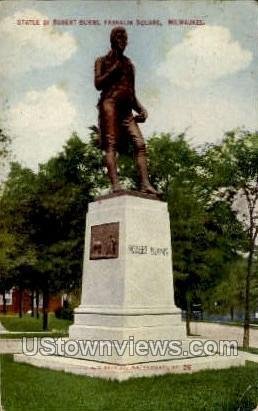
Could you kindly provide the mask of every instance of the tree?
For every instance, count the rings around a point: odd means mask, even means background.
[[[149,167],[152,183],[162,191],[165,200],[168,198],[170,189],[171,189],[170,185],[177,178],[179,181],[182,176],[190,185],[192,180],[197,177],[196,168],[199,163],[199,158],[198,153],[186,142],[184,134],[175,135],[175,136],[168,133],[161,133],[160,135],[154,134],[148,141],[147,149],[148,153]]]
[[[13,263],[12,256],[14,249],[14,238],[12,234],[8,233],[1,223],[0,228],[0,292],[3,297],[3,313],[5,314],[7,313],[6,300],[6,292],[12,287],[14,282],[13,271]]]
[[[31,273],[35,269],[37,258],[37,254],[34,245],[31,241],[31,234],[33,231],[33,226],[30,220],[29,216],[35,205],[35,174],[30,170],[22,167],[17,163],[12,163],[9,177],[5,184],[1,199],[1,209],[0,213],[1,219],[0,229],[1,233],[5,235],[5,238],[10,238],[12,242],[8,247],[8,255],[11,262],[9,266],[9,275],[12,279],[11,284],[9,281],[9,286],[18,286],[19,292],[19,313],[22,317],[22,297],[24,288],[29,285]]]
[[[258,132],[251,133],[245,130],[236,130],[227,133],[222,144],[212,146],[207,150],[206,157],[206,164],[209,171],[212,176],[214,196],[221,197],[235,210],[242,225],[245,230],[247,238],[246,245],[246,250],[248,254],[245,281],[245,307],[243,346],[248,348],[249,344],[250,314],[250,292],[251,282],[254,274],[253,270],[255,254],[255,248],[258,231],[257,227],[258,205]]]
[[[24,288],[30,288],[32,293],[39,290],[43,291],[43,330],[48,328],[48,304],[49,296],[62,290],[69,291],[80,286],[84,238],[85,215],[89,201],[93,200],[95,193],[107,183],[102,167],[101,152],[91,143],[85,143],[74,133],[65,146],[63,151],[41,166],[37,174],[28,169],[21,167],[18,163],[13,163],[1,197],[2,208],[1,213],[8,233],[12,233],[15,238],[15,243],[13,255],[14,267],[14,282],[19,288],[21,297]]]
[[[85,223],[85,216],[89,202],[93,200],[94,195],[99,188],[105,186],[106,181],[102,166],[101,152],[91,143],[85,143],[74,133],[65,146],[63,151],[57,156],[49,160],[46,164],[41,166],[38,176],[37,197],[37,207],[34,213],[30,218],[36,228],[32,240],[37,246],[40,264],[39,269],[41,273],[41,287],[43,291],[43,329],[47,328],[48,297],[51,293],[63,290],[68,292],[80,286],[82,267]]]
[[[242,311],[244,308],[244,298],[245,272],[246,262],[244,258],[238,255],[235,260],[226,265],[225,268],[224,275],[220,282],[213,288],[208,291],[206,298],[206,302],[205,306],[210,312],[215,313],[226,314],[230,312],[231,320],[233,322],[235,311]]]
[[[221,200],[213,198],[213,190],[204,159],[204,152],[199,152],[189,146],[182,134],[173,138],[167,134],[162,134],[160,137],[156,135],[150,140],[148,145],[150,164],[153,185],[160,188],[164,194],[164,198],[168,203],[171,221],[171,228],[173,251],[173,260],[175,291],[175,296],[177,304],[186,311],[186,321],[187,333],[190,334],[190,326],[191,312],[194,304],[204,304],[205,297],[208,289],[215,286],[225,274],[225,267],[236,258],[238,249],[243,236],[242,228],[230,206]]]
[[[0,163],[2,166],[1,162],[7,157],[9,150],[8,150],[10,142],[10,138],[6,132],[1,128],[0,129]]]

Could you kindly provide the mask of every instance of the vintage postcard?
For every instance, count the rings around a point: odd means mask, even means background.
[[[258,2],[254,0],[166,0],[0,1],[0,78],[0,348],[1,360],[1,395],[4,409],[127,410],[254,410],[258,403],[257,377],[258,344],[258,167],[257,100],[258,96],[257,49]]]

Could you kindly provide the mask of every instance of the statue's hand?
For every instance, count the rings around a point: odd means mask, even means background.
[[[148,116],[148,114],[146,110],[144,109],[142,110],[141,111],[141,112],[134,117],[136,122],[139,123],[144,123],[146,120]]]
[[[113,72],[119,72],[122,68],[122,64],[120,60],[118,60],[112,65],[111,70]]]

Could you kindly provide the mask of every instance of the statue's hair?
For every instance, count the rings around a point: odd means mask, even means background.
[[[124,27],[122,26],[118,26],[114,27],[111,31],[110,36],[110,41],[112,46],[114,39],[114,38],[118,31],[119,32],[124,32],[127,36],[127,33]]]

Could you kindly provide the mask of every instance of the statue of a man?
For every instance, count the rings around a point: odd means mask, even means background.
[[[127,44],[127,35],[126,30],[122,27],[116,27],[112,29],[110,37],[111,45],[111,50],[106,56],[98,58],[95,63],[95,87],[102,92],[98,104],[99,112],[99,121],[101,137],[101,144],[106,154],[105,159],[109,177],[111,181],[113,193],[121,190],[118,177],[117,169],[116,154],[119,149],[119,145],[126,145],[126,138],[130,139],[133,143],[136,162],[140,179],[140,191],[145,193],[156,194],[158,193],[151,185],[149,181],[147,167],[145,142],[137,123],[145,122],[147,116],[147,112],[137,99],[135,93],[135,80],[134,67],[130,59],[123,54]],[[133,110],[138,114],[133,116]]]

